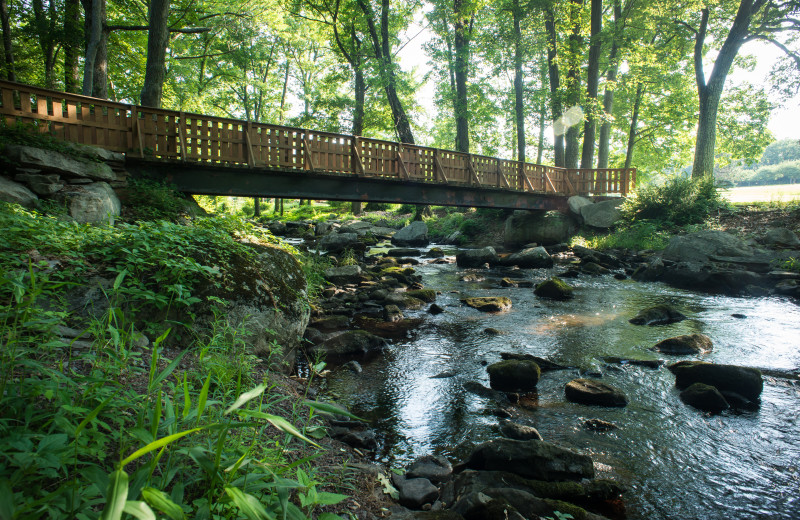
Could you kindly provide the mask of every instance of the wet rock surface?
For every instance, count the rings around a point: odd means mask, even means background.
[[[581,378],[569,382],[565,387],[565,396],[569,401],[581,404],[612,407],[623,407],[628,404],[628,400],[624,393],[610,385],[594,380]]]

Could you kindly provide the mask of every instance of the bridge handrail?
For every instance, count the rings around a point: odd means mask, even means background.
[[[383,177],[422,182],[432,182],[558,194],[627,195],[636,182],[636,168],[569,169],[363,137],[170,110],[132,105],[0,80],[0,116],[5,124],[30,123],[42,133],[75,143],[102,147],[114,151],[156,158],[255,168],[267,168],[359,176]]]

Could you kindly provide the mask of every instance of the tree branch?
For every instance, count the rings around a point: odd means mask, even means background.
[[[105,28],[106,31],[146,31],[150,28],[146,25],[133,26],[121,25],[107,25]],[[171,33],[192,34],[205,33],[212,31],[210,27],[200,27],[198,28],[167,29]]]

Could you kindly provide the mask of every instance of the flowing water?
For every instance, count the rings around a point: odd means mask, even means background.
[[[628,489],[625,498],[629,519],[800,519],[800,383],[791,379],[767,376],[759,410],[708,416],[680,402],[673,375],[664,367],[656,370],[629,364],[606,364],[604,357],[681,360],[649,351],[658,340],[700,331],[714,340],[714,351],[701,358],[707,361],[797,373],[800,363],[800,306],[781,297],[743,298],[704,295],[653,284],[586,276],[569,281],[576,289],[576,298],[566,302],[539,300],[529,288],[499,288],[499,280],[505,276],[536,281],[551,274],[550,270],[478,270],[487,279],[474,283],[458,281],[465,271],[453,265],[421,265],[416,268],[426,286],[441,292],[436,302],[447,311],[437,316],[427,315],[424,325],[406,340],[394,341],[385,355],[363,363],[363,374],[335,369],[328,377],[328,389],[357,414],[371,418],[384,443],[379,459],[398,467],[427,452],[445,454],[453,461],[462,458],[474,444],[497,436],[497,419],[490,411],[499,404],[465,391],[462,383],[475,380],[489,386],[485,365],[500,360],[500,352],[530,353],[576,369],[543,373],[536,394],[511,407],[515,421],[536,427],[546,440],[592,456],[599,477],[615,479]],[[602,371],[602,380],[625,391],[631,403],[625,408],[596,408],[566,402],[563,387],[585,369]],[[627,323],[640,309],[662,303],[673,305],[690,318],[667,326],[642,327]],[[514,307],[504,314],[483,313],[460,304],[461,296],[510,296]],[[620,428],[606,433],[585,431],[582,422],[593,417],[613,422]],[[457,374],[452,378],[431,378],[447,370]],[[489,326],[502,332],[495,337],[483,332]]]

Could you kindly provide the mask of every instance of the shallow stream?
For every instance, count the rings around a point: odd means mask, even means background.
[[[800,367],[800,307],[784,297],[743,298],[703,295],[658,284],[619,281],[607,276],[571,279],[577,297],[567,303],[538,299],[529,288],[500,288],[501,277],[538,281],[551,274],[551,270],[476,270],[486,279],[481,282],[458,281],[466,271],[453,265],[417,265],[425,286],[441,292],[436,302],[447,311],[434,317],[423,312],[405,312],[408,317],[426,314],[425,323],[408,339],[394,341],[384,356],[362,363],[364,371],[334,370],[328,377],[328,389],[356,413],[371,418],[383,441],[382,461],[398,467],[423,454],[439,453],[460,461],[471,446],[497,436],[497,419],[490,411],[500,405],[464,390],[464,382],[477,381],[489,386],[485,365],[499,360],[503,351],[534,354],[576,369],[544,373],[538,385],[538,394],[510,407],[515,421],[536,427],[546,440],[588,454],[595,462],[598,477],[615,479],[628,489],[625,498],[629,519],[800,519],[800,383],[791,379],[767,376],[759,410],[708,416],[681,403],[672,375],[666,368],[653,369],[627,364],[606,364],[602,358],[666,359],[668,363],[686,358],[660,355],[649,350],[658,340],[699,331],[712,337],[715,349],[702,360],[796,373]],[[625,408],[599,408],[567,403],[563,386],[584,371],[602,371],[602,380],[625,391],[631,403]],[[672,304],[690,319],[667,326],[644,327],[627,323],[640,309],[659,303]],[[504,314],[483,313],[460,304],[461,296],[510,296],[514,307]],[[581,424],[592,417],[612,422],[620,428],[606,433],[587,432]],[[502,332],[495,336],[483,333],[488,327]],[[455,377],[431,378],[449,370]]]

